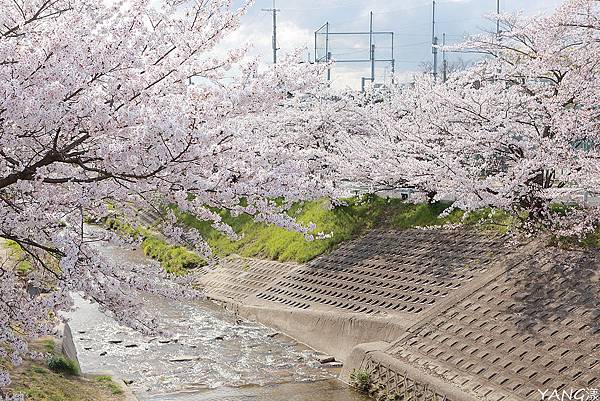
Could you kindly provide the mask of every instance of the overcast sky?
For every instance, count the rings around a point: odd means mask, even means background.
[[[431,61],[431,14],[432,0],[276,0],[276,8],[280,9],[278,16],[278,44],[280,53],[306,47],[307,57],[314,59],[315,37],[314,32],[325,23],[330,22],[330,32],[345,32],[368,31],[370,10],[374,12],[374,30],[395,32],[394,52],[397,76],[407,78],[422,68],[422,63]],[[437,34],[441,41],[442,33],[446,33],[448,43],[459,41],[467,34],[479,33],[495,29],[494,24],[482,17],[487,13],[495,12],[497,0],[438,0],[437,5]],[[242,28],[226,40],[225,47],[237,46],[250,42],[253,46],[252,53],[259,55],[264,62],[271,62],[272,14],[260,9],[273,7],[273,0],[256,0],[255,4],[242,21]],[[330,36],[330,50],[334,60],[369,59],[368,36],[346,36]],[[331,73],[335,86],[359,88],[361,76],[370,76],[370,63],[337,63]],[[501,0],[502,12],[522,12],[528,15],[552,12],[562,0]],[[391,43],[388,36],[382,34],[376,42],[376,58],[391,58]],[[381,62],[376,65],[377,82],[390,77],[390,64]],[[324,48],[324,35],[320,35],[319,48]],[[453,62],[458,55],[448,55],[449,62]],[[235,0],[240,5],[243,0]],[[318,54],[324,55],[323,49]]]

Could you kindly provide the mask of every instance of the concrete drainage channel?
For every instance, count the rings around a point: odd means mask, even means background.
[[[369,383],[365,388],[373,397],[386,400],[443,401],[515,401],[538,400],[542,392],[579,390],[592,394],[600,385],[600,259],[593,253],[553,251],[538,243],[517,246],[502,239],[460,230],[420,230],[390,231],[377,230],[305,265],[299,265],[240,258],[227,259],[215,270],[198,278],[197,283],[213,299],[223,302],[241,316],[269,326],[345,363],[340,378],[347,383],[353,370],[364,371]]]
[[[157,325],[157,335],[144,334],[120,325],[95,305],[75,296],[76,309],[69,315],[72,335],[63,334],[65,352],[76,349],[82,371],[88,374],[104,374],[108,371],[115,372],[114,377],[123,379],[140,400],[149,401],[227,400],[246,401],[270,400],[319,401],[366,401],[364,396],[335,379],[340,370],[339,364],[327,355],[319,355],[313,350],[275,330],[239,317],[208,300],[172,300],[149,294],[140,294],[142,311],[152,316]],[[140,251],[98,242],[100,252],[117,263],[145,266],[149,261]]]

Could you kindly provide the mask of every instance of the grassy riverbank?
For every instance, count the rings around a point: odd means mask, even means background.
[[[219,212],[224,222],[228,224],[240,235],[240,239],[235,242],[211,227],[209,222],[198,220],[193,215],[182,213],[178,215],[185,225],[197,229],[207,241],[217,256],[225,256],[236,254],[249,257],[257,257],[282,261],[305,262],[331,249],[341,242],[349,239],[377,225],[386,209],[397,206],[380,198],[365,201],[351,200],[347,205],[331,208],[329,202],[324,200],[295,205],[288,213],[304,226],[313,223],[317,226],[310,234],[316,236],[320,233],[326,234],[326,238],[308,241],[303,234],[296,232],[291,232],[271,224],[256,222],[250,215],[242,215],[233,217],[226,211]]]
[[[228,211],[216,211],[225,223],[229,224],[240,237],[240,240],[232,240],[212,227],[210,222],[200,220],[189,214],[175,211],[182,224],[198,230],[211,247],[214,254],[222,258],[236,253],[242,256],[303,263],[331,250],[343,242],[352,239],[373,228],[403,229],[458,224],[505,233],[516,222],[508,215],[498,211],[484,210],[466,215],[458,209],[447,215],[441,214],[451,205],[447,203],[421,204],[406,203],[396,199],[388,199],[373,196],[347,200],[344,205],[332,208],[328,200],[323,200],[298,204],[289,210],[288,214],[304,225],[314,223],[316,227],[310,234],[316,236],[320,233],[325,234],[325,238],[308,241],[302,233],[291,232],[271,224],[257,222],[249,215],[232,216]],[[205,263],[202,258],[184,248],[168,244],[160,236],[145,228],[137,228],[117,218],[112,218],[105,221],[108,227],[127,235],[142,239],[142,247],[145,254],[159,261],[168,272],[179,275],[184,274],[188,269],[201,266]]]
[[[108,376],[97,376],[85,377],[79,375],[79,369],[76,362],[68,360],[54,352],[54,343],[52,339],[42,339],[29,344],[32,350],[49,356],[39,360],[25,359],[21,365],[14,367],[6,361],[0,359],[0,367],[8,370],[11,376],[12,383],[9,389],[16,394],[24,394],[26,401],[120,401],[124,399],[123,390]]]
[[[237,241],[233,241],[212,228],[209,222],[201,221],[189,214],[179,213],[180,220],[186,225],[198,229],[217,255],[226,256],[233,254],[283,261],[306,262],[332,249],[342,242],[349,240],[372,228],[406,229],[415,227],[438,226],[449,224],[463,224],[484,229],[506,232],[514,222],[509,216],[503,213],[485,210],[465,216],[463,211],[457,210],[446,216],[441,215],[451,204],[446,203],[424,204],[409,204],[396,199],[385,199],[377,197],[368,197],[361,199],[347,200],[346,205],[331,208],[329,202],[325,200],[296,205],[288,213],[303,224],[315,223],[316,227],[312,234],[325,233],[329,238],[307,241],[302,234],[288,231],[273,225],[255,222],[250,215],[242,215],[233,217],[226,211],[219,212],[223,221],[231,226],[242,238]]]
[[[156,233],[148,229],[139,226],[135,227],[122,219],[117,217],[113,217],[106,220],[104,224],[110,229],[133,238],[141,240],[141,244],[144,254],[160,262],[162,267],[169,273],[179,276],[184,274],[190,269],[201,267],[207,263],[204,259],[184,247],[171,245],[163,239]]]

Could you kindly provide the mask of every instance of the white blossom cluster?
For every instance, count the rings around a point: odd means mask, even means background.
[[[34,266],[27,275],[19,274],[7,264],[0,264],[0,356],[19,364],[31,338],[52,333],[60,312],[73,307],[69,293],[78,292],[124,324],[143,331],[153,331],[153,321],[139,313],[137,291],[146,291],[179,297],[195,295],[187,289],[174,283],[156,266],[143,268],[114,263],[101,255],[83,230],[86,215],[105,216],[111,207],[134,210],[166,203],[211,222],[212,226],[234,239],[238,236],[213,210],[225,209],[303,233],[308,240],[331,237],[331,233],[315,233],[314,225],[301,225],[285,212],[293,202],[404,188],[416,189],[428,200],[455,200],[454,206],[470,211],[485,207],[499,208],[566,233],[579,233],[598,226],[596,209],[578,207],[560,214],[551,214],[552,201],[575,198],[577,194],[598,195],[600,180],[600,2],[593,0],[565,0],[553,15],[529,18],[501,14],[502,34],[470,38],[460,49],[485,53],[490,57],[466,70],[453,72],[445,83],[419,75],[411,85],[360,95],[318,88],[322,70],[285,56],[275,67],[263,68],[241,48],[220,55],[215,48],[224,35],[236,29],[249,3],[236,10],[230,0],[134,0],[109,2],[94,0],[0,0],[0,237],[18,242]],[[196,232],[175,227],[175,214],[166,215],[164,231],[173,243],[186,243],[210,258],[210,249]],[[0,388],[8,386],[10,378],[0,371]]]
[[[545,227],[573,233],[599,226],[597,208],[592,206],[600,194],[600,3],[593,0],[566,0],[552,15],[527,18],[517,15],[499,15],[502,33],[477,36],[448,50],[466,50],[487,55],[483,61],[450,75],[446,82],[436,81],[429,74],[416,76],[413,83],[361,96],[321,96],[303,116],[305,136],[315,136],[314,145],[327,150],[325,157],[333,168],[336,182],[345,181],[366,193],[403,188],[417,189],[430,200],[454,200],[453,207],[471,211],[486,207],[498,208],[520,216],[527,215],[529,227]],[[579,206],[563,213],[551,213],[551,205],[558,202]]]
[[[4,265],[0,269],[0,355],[18,365],[30,339],[52,333],[60,312],[72,307],[71,293],[76,292],[95,302],[122,323],[143,331],[153,331],[153,321],[139,313],[137,292],[146,291],[179,297],[190,293],[188,289],[168,282],[158,266],[143,268],[115,263],[102,256],[85,233],[83,222],[87,215],[105,216],[110,206],[137,209],[167,202],[212,222],[214,227],[235,238],[236,234],[210,208],[218,208],[249,213],[267,221],[304,232],[308,229],[282,217],[282,205],[301,199],[315,199],[329,192],[328,185],[315,183],[312,167],[288,152],[262,116],[284,103],[287,98],[314,86],[319,81],[319,69],[298,62],[296,54],[281,58],[278,65],[264,69],[241,48],[223,54],[214,49],[224,35],[236,29],[249,3],[236,10],[231,0],[154,1],[138,0],[108,2],[95,0],[0,0],[0,236],[18,242],[34,266],[25,276]],[[196,233],[166,228],[172,239],[192,243],[202,254],[211,254],[205,243]],[[0,388],[8,386],[8,375],[0,372]]]

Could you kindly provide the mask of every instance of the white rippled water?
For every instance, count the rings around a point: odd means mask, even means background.
[[[319,380],[333,377],[331,373],[321,368],[312,351],[304,349],[291,339],[281,336],[272,336],[274,331],[254,322],[237,321],[234,315],[209,301],[179,302],[155,296],[144,296],[145,310],[157,318],[159,327],[172,334],[165,337],[148,337],[119,325],[111,318],[98,311],[97,307],[79,298],[76,299],[77,310],[70,315],[70,323],[82,370],[87,373],[112,372],[131,383],[131,387],[141,400],[175,400],[177,394],[201,393],[213,388],[261,385]],[[148,260],[138,252],[104,244],[102,250],[116,260],[145,264]]]

